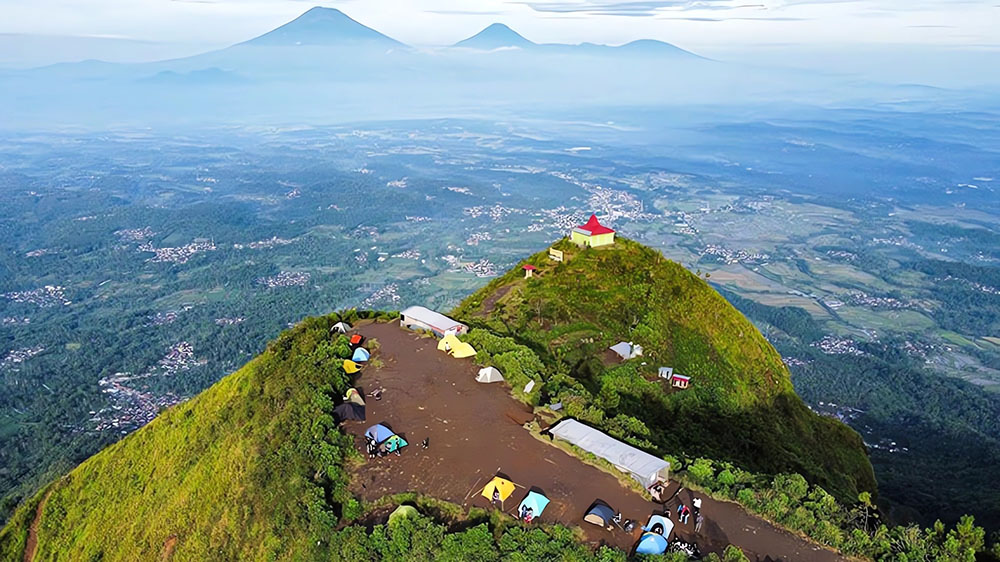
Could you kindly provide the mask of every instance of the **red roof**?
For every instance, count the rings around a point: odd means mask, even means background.
[[[529,264],[523,266],[523,269],[527,270],[531,270],[533,271],[537,269],[535,266]]]
[[[590,232],[591,235],[597,235],[613,233],[616,231],[600,224],[595,214],[593,213],[587,223],[579,227],[581,229]]]

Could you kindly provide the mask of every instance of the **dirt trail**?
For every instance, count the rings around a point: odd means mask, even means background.
[[[30,526],[23,557],[24,562],[32,562],[36,553],[38,541],[38,530],[44,508],[53,490],[49,490],[43,498],[36,509],[35,516]]]
[[[526,407],[510,397],[508,388],[502,384],[481,384],[473,381],[478,368],[469,360],[456,360],[436,350],[435,339],[417,337],[392,323],[365,325],[358,331],[379,341],[382,369],[366,368],[358,381],[362,391],[385,388],[382,400],[368,399],[367,422],[348,422],[345,426],[363,452],[363,432],[374,423],[385,423],[411,443],[399,457],[393,455],[370,461],[358,468],[352,484],[353,492],[370,501],[387,494],[415,491],[463,505],[485,507],[490,503],[478,494],[483,486],[497,471],[505,474],[519,486],[502,508],[512,513],[531,486],[540,488],[552,501],[540,519],[583,528],[589,541],[611,544],[628,551],[638,540],[638,528],[632,536],[620,530],[610,532],[582,521],[583,514],[596,498],[604,501],[628,518],[642,523],[663,508],[647,497],[622,486],[614,477],[533,436],[515,420],[531,419]],[[692,523],[675,527],[675,535],[688,540],[695,539],[704,553],[722,551],[729,543],[740,546],[751,560],[774,562],[808,561],[823,562],[844,561],[843,557],[750,515],[737,505],[703,498],[704,527],[696,536]],[[677,498],[690,503],[691,495],[685,489]],[[429,449],[420,447],[424,438],[429,438]],[[672,483],[670,496],[678,486]]]
[[[171,535],[165,542],[161,554],[160,558],[160,562],[166,562],[170,560],[172,556],[178,540],[178,537],[175,535]]]

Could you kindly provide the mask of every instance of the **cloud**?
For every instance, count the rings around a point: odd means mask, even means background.
[[[564,14],[577,14],[631,16],[641,17],[653,15],[663,11],[676,10],[698,10],[731,9],[737,7],[732,0],[628,0],[624,1],[604,0],[586,0],[544,1],[518,0],[507,3],[525,5],[537,12]],[[758,4],[753,7],[764,7]]]

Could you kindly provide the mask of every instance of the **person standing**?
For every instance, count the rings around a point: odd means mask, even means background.
[[[695,518],[695,525],[694,529],[696,533],[700,533],[702,526],[704,522],[704,518],[700,512],[696,511]]]

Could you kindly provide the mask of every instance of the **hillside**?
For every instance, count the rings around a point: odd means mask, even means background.
[[[168,410],[143,428],[92,457],[20,508],[0,535],[0,561],[20,561],[38,501],[47,495],[41,514],[35,560],[154,560],[172,549],[174,560],[190,560],[323,558],[317,538],[330,534],[341,512],[340,502],[346,501],[344,459],[352,455],[352,443],[338,431],[330,414],[333,395],[345,392],[346,378],[337,366],[348,352],[345,338],[330,341],[329,326],[335,319],[310,319],[279,337],[256,359],[191,400]]]
[[[844,424],[812,413],[795,393],[782,358],[752,324],[704,281],[658,252],[619,237],[614,246],[582,250],[565,240],[554,245],[567,255],[563,263],[552,262],[544,251],[525,261],[539,268],[536,277],[527,280],[517,267],[466,299],[455,311],[456,317],[497,334],[508,336],[529,347],[545,360],[551,374],[545,384],[543,403],[562,401],[567,414],[586,420],[636,444],[674,457],[699,456],[732,461],[749,469],[767,473],[798,472],[843,500],[854,501],[860,491],[875,491],[876,483],[861,438]],[[644,356],[621,364],[606,349],[621,340],[642,345]],[[655,375],[661,365],[692,377],[692,387],[682,391],[672,389]]]

